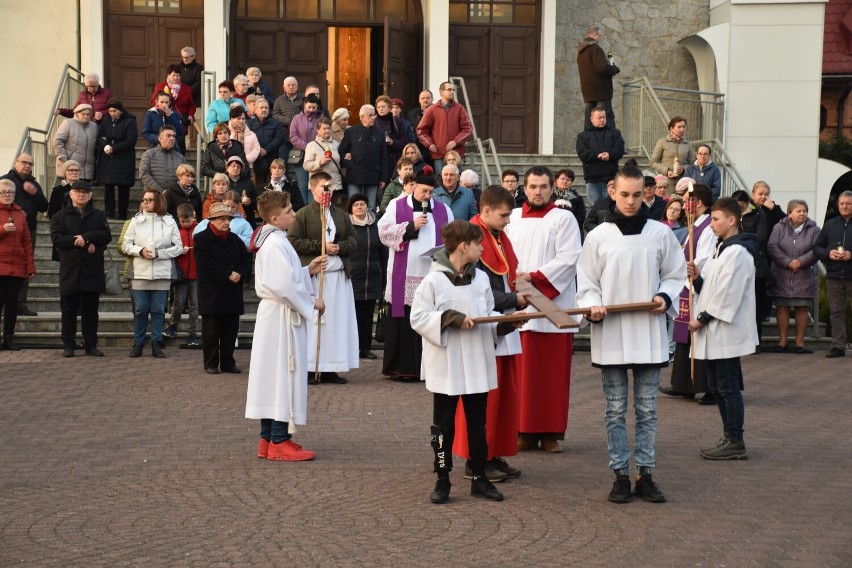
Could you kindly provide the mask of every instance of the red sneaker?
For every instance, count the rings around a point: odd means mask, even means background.
[[[257,453],[257,457],[262,459],[266,459],[268,455],[268,449],[271,442],[262,438],[261,438],[258,445]]]
[[[269,444],[267,459],[274,461],[305,461],[313,459],[316,455],[315,452],[302,449],[302,447],[290,440],[277,444]]]

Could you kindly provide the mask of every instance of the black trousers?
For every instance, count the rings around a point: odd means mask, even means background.
[[[452,449],[455,432],[455,420],[457,404],[460,398],[464,407],[470,453],[470,464],[475,476],[483,476],[488,454],[485,424],[486,420],[487,392],[463,395],[449,395],[434,393],[433,412],[432,443],[435,454],[434,470],[438,473],[451,471],[453,463],[452,456]]]
[[[359,341],[359,351],[366,351],[372,348],[373,328],[373,317],[376,301],[374,300],[357,300],[354,302]]]
[[[18,292],[18,299],[19,304],[26,304],[28,298],[29,280],[23,279]],[[30,230],[31,244],[31,249],[35,255],[36,244],[37,238],[37,234],[36,230]]]
[[[205,369],[210,368],[220,368],[224,370],[231,369],[237,366],[233,355],[239,327],[239,315],[228,315],[202,315],[201,338],[201,343],[203,354],[203,361]]]
[[[0,279],[0,308],[3,312],[3,336],[6,341],[13,339],[17,318],[18,295],[21,286],[25,279],[23,278],[11,276],[2,276]]]
[[[99,317],[98,312],[100,292],[81,291],[73,294],[65,294],[60,296],[61,322],[61,336],[64,347],[74,347],[77,328],[76,319],[79,310],[81,317],[82,334],[86,348],[93,348],[97,346],[97,337]]]
[[[127,216],[127,211],[129,204],[129,196],[130,186],[110,184],[105,184],[104,203],[105,201],[105,214],[109,217],[124,220]],[[116,187],[118,191],[118,206],[116,210],[115,193]]]

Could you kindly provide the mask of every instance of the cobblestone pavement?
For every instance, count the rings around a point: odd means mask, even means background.
[[[451,503],[436,507],[427,500],[434,481],[429,435],[431,397],[420,383],[393,382],[379,377],[380,362],[371,362],[349,375],[350,384],[310,386],[308,425],[299,429],[296,440],[319,454],[313,463],[272,463],[255,458],[258,422],[243,419],[247,374],[207,376],[201,368],[199,352],[169,348],[167,360],[129,359],[125,349],[107,349],[107,357],[63,359],[59,350],[0,352],[0,566],[469,566],[475,563],[502,566],[698,566],[839,567],[852,565],[852,406],[850,358],[825,360],[820,352],[807,356],[764,354],[746,359],[746,437],[752,457],[748,462],[706,462],[698,457],[698,449],[712,444],[722,433],[717,409],[689,401],[660,396],[656,478],[670,501],[661,505],[637,501],[621,506],[606,501],[613,477],[608,470],[599,373],[590,367],[588,352],[575,355],[569,427],[562,454],[526,453],[509,460],[524,471],[521,478],[502,484],[505,502],[486,502],[472,498],[457,459]],[[249,351],[237,351],[238,364],[247,372]]]

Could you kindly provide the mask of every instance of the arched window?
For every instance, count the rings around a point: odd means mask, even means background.
[[[331,21],[336,22],[381,23],[385,17],[389,17],[394,21],[412,21],[416,19],[415,0],[237,0],[236,13],[237,18],[280,18],[290,20]]]

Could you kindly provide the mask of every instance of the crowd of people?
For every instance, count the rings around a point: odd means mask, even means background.
[[[505,169],[500,184],[481,189],[476,171],[464,169],[464,150],[473,128],[451,81],[440,84],[438,101],[424,88],[414,109],[403,116],[405,101],[384,96],[361,106],[355,122],[344,107],[329,113],[313,84],[300,93],[296,78],[287,77],[277,98],[256,67],[218,85],[218,99],[200,109],[200,66],[189,46],[153,92],[141,135],[149,144],[137,168],[144,190],[137,210],[128,217],[138,128],[135,117],[90,73],[75,107],[56,111],[65,117],[54,138],[57,181],[48,199],[32,175],[33,157],[23,152],[0,182],[0,292],[4,316],[2,349],[19,350],[13,338],[17,315],[37,315],[26,306],[27,282],[35,275],[36,216],[46,211],[59,272],[63,357],[75,357],[78,312],[86,355],[98,356],[98,305],[107,285],[103,260],[113,240],[108,218],[125,221],[115,247],[124,256],[134,313],[132,357],[141,357],[148,340],[153,358],[165,358],[167,342],[185,335],[187,346],[200,348],[206,373],[241,373],[234,357],[246,287],[253,284],[259,301],[251,356],[246,417],[261,421],[258,458],[299,462],[316,456],[291,439],[296,425],[306,423],[308,383],[346,384],[345,373],[374,358],[373,338],[384,337],[383,375],[395,381],[423,380],[435,399],[431,436],[437,480],[431,502],[448,502],[453,453],[464,458],[472,495],[500,501],[504,495],[492,484],[522,474],[505,459],[524,451],[559,452],[567,431],[574,330],[533,313],[582,308],[591,327],[592,364],[602,369],[609,464],[616,477],[608,499],[621,504],[637,496],[654,503],[666,500],[654,478],[657,391],[718,406],[723,426],[723,439],[700,453],[706,460],[746,459],[740,357],[759,351],[762,327],[774,302],[780,334],[777,352],[809,355],[805,342],[809,306],[818,291],[816,262],[826,265],[833,343],[828,358],[845,356],[845,303],[852,298],[852,254],[848,249],[852,191],[837,197],[838,215],[819,229],[802,200],[790,200],[786,213],[772,201],[766,181],[724,198],[711,146],[688,143],[685,118],[674,117],[652,153],[649,173],[624,158],[625,144],[612,111],[612,77],[620,70],[599,45],[600,29],[592,27],[578,49],[587,120],[575,143],[585,179],[586,199],[574,189],[575,171],[534,166],[523,173]],[[185,141],[202,116],[208,136],[199,173],[184,159]],[[634,377],[636,483],[632,487],[626,426],[628,369]],[[105,187],[104,212],[91,203],[94,184]],[[608,306],[650,302],[644,311],[608,311]],[[660,386],[660,373],[672,363],[670,386]],[[210,177],[210,191],[202,195],[196,176]],[[497,314],[505,316],[498,324],[476,321]],[[792,316],[795,334],[792,346],[787,335]]]

